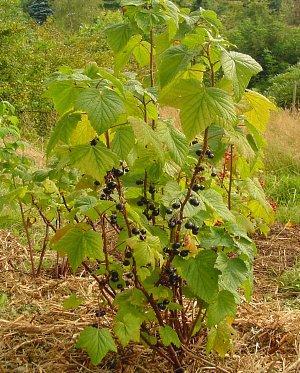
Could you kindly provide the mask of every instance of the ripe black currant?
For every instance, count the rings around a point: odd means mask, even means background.
[[[138,235],[140,232],[141,231],[137,228],[136,227],[132,228],[132,231],[131,231],[133,235]]]
[[[172,246],[173,250],[177,250],[181,247],[181,243],[180,242],[176,242],[172,244]]]
[[[145,241],[146,240],[146,236],[145,236],[141,234],[140,235],[139,237],[141,241]]]
[[[192,186],[192,190],[195,192],[198,192],[200,189],[200,184],[195,184]]]
[[[158,216],[160,212],[159,208],[155,209],[154,209],[152,213],[153,216]]]
[[[139,206],[143,206],[144,204],[143,200],[141,199],[137,201],[137,205]]]
[[[124,170],[122,169],[113,169],[113,173],[115,177],[120,177],[124,175]]]
[[[111,279],[112,282],[118,282],[119,281],[119,277],[115,276],[112,276]]]
[[[171,302],[167,299],[164,299],[163,302],[163,304],[167,305]]]
[[[164,247],[163,250],[164,253],[170,253],[170,249],[168,247]]]
[[[195,138],[191,143],[192,145],[196,145],[198,142],[197,138],[196,140]]]
[[[179,225],[183,224],[182,223],[182,221],[183,220],[180,219],[176,220],[176,224]]]
[[[172,220],[170,220],[168,224],[169,228],[174,228],[176,225],[176,221]]]
[[[127,259],[126,258],[123,262],[124,267],[125,266],[129,266],[130,265],[130,261]]]
[[[106,196],[103,192],[100,196],[100,200],[106,200]]]
[[[197,156],[201,156],[202,155],[202,151],[203,150],[200,149],[196,150],[196,154]]]
[[[152,203],[151,202],[148,206],[149,210],[154,210],[155,209],[155,205]]]
[[[99,140],[98,138],[94,138],[94,139],[90,141],[90,145],[95,146],[96,146]]]
[[[169,208],[166,208],[166,214],[172,214],[173,213],[173,209]]]
[[[194,226],[193,222],[189,221],[187,223],[186,221],[185,228],[188,229],[193,229],[194,227]]]
[[[129,167],[125,167],[124,170],[125,173],[128,173],[130,171]]]
[[[142,179],[138,179],[140,180],[136,180],[136,185],[143,185],[144,184],[144,180]]]
[[[141,229],[140,233],[143,235],[146,235],[147,231],[145,229]]]
[[[179,209],[181,205],[180,202],[175,202],[172,204],[172,208],[175,209]]]
[[[200,184],[199,187],[199,188],[201,191],[205,190],[205,185]]]
[[[116,206],[116,209],[120,211],[122,211],[124,209],[124,205],[120,203],[119,202]]]
[[[211,174],[212,177],[216,177],[217,175],[217,173],[213,171]]]
[[[131,258],[132,257],[132,253],[129,251],[128,250],[125,254],[125,258]]]
[[[154,194],[156,191],[155,187],[152,185],[150,185],[149,189],[149,193],[152,194]]]
[[[123,285],[120,283],[121,284],[117,284],[117,288],[119,289],[123,289]]]
[[[200,228],[198,226],[194,226],[192,230],[192,232],[194,235],[198,235]]]
[[[95,186],[99,186],[102,184],[97,180],[95,180],[94,183]]]
[[[106,194],[111,194],[112,192],[112,190],[110,188],[106,187],[103,189],[103,192]]]
[[[157,305],[160,311],[161,310],[162,311],[166,309],[166,305],[162,303],[157,303]]]
[[[180,252],[180,256],[185,257],[189,255],[189,250],[183,250]]]
[[[190,204],[195,207],[199,206],[200,202],[195,198],[190,198],[189,201]]]
[[[107,183],[107,187],[110,189],[115,189],[117,187],[117,183],[114,181],[110,181]]]

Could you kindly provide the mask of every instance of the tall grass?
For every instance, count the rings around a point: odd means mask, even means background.
[[[265,155],[266,175],[265,173],[266,187],[266,193],[278,204],[277,215],[278,220],[284,222],[290,221],[296,223],[300,223],[300,113],[292,113],[286,109],[273,115],[266,133],[267,145]]]

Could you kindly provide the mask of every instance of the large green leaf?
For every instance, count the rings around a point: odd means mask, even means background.
[[[59,252],[63,254],[67,254],[72,270],[75,271],[87,257],[93,259],[103,259],[104,257],[102,246],[102,239],[100,234],[92,230],[87,230],[77,226],[75,226],[67,231],[67,233],[63,235],[55,245],[55,249]]]
[[[162,250],[160,241],[158,237],[154,236],[150,236],[148,235],[146,241],[140,241],[138,237],[134,237],[127,239],[127,245],[133,249],[133,253],[137,266],[144,266],[150,263],[153,266],[155,266],[155,260],[160,258],[160,254]]]
[[[232,121],[235,117],[235,109],[233,101],[228,93],[220,89],[212,87],[205,87],[198,81],[194,79],[186,79],[181,81],[173,87],[161,97],[161,100],[171,106],[179,108],[182,128],[188,140],[190,140],[201,133],[207,127],[213,123],[221,123],[224,121]]]
[[[68,143],[72,134],[73,131],[77,124],[81,119],[81,114],[71,112],[73,113],[67,113],[61,117],[52,131],[47,147],[47,154],[49,155],[50,153],[59,141],[61,141],[65,143]]]
[[[88,326],[80,333],[78,341],[75,347],[83,349],[87,352],[90,358],[92,363],[95,365],[99,364],[109,351],[117,352],[117,348],[109,330],[105,328],[101,329],[93,328],[95,327]]]
[[[251,56],[233,51],[229,52],[223,49],[221,60],[222,65],[224,73],[226,78],[232,80],[236,98],[239,101],[244,93],[244,92],[250,81],[251,77],[262,71],[262,68]]]
[[[133,50],[133,54],[137,62],[140,66],[140,67],[144,67],[150,64],[150,58],[151,44],[146,41],[141,41]]]
[[[126,45],[128,42],[132,34],[132,31],[130,25],[125,23],[120,23],[115,25],[109,26],[105,31],[105,35],[106,33],[108,43],[111,49],[116,53],[120,52]]]
[[[215,296],[218,290],[218,281],[219,271],[215,268],[215,264],[217,256],[212,250],[206,250],[200,252],[195,258],[191,258],[187,260],[182,259],[177,256],[174,260],[174,264],[185,280],[196,296],[202,299],[207,302],[211,301]]]
[[[169,83],[180,71],[185,70],[188,66],[192,57],[192,54],[185,45],[180,45],[178,46],[172,46],[163,53],[161,57],[161,61],[159,67],[159,77],[160,83],[162,87]]]
[[[169,123],[159,122],[157,125],[156,131],[158,131],[161,137],[161,142],[165,143],[173,159],[177,164],[181,165],[185,162],[189,147],[188,148],[188,143],[183,133],[176,129],[173,125]]]
[[[236,304],[234,296],[231,292],[225,290],[221,290],[218,294],[214,300],[210,304],[207,310],[207,322],[208,326],[213,326],[219,324],[219,322],[223,320],[228,316],[234,317],[236,313]]]
[[[131,56],[134,50],[140,43],[142,39],[141,35],[135,35],[130,38],[130,39],[124,48],[120,51],[118,53],[115,58],[115,71],[116,73],[120,72],[127,63],[128,63]]]
[[[60,81],[55,81],[50,84],[48,88],[47,96],[51,97],[53,101],[56,110],[61,114],[63,114],[70,110],[74,107],[74,103],[80,90],[76,86],[72,80],[58,80]]]
[[[127,346],[130,341],[139,342],[140,338],[140,328],[142,321],[139,317],[133,317],[135,316],[131,313],[132,314],[126,314],[121,320],[117,320],[114,329],[114,331],[116,335],[120,341],[123,347]]]
[[[111,125],[115,123],[119,115],[123,112],[124,108],[123,102],[118,94],[112,90],[107,88],[102,89],[90,88],[85,88],[81,90],[77,98],[75,105],[78,110],[85,111],[88,115],[89,120],[94,129],[100,134],[104,133]]]
[[[104,143],[98,142],[97,146],[93,146],[89,144],[80,145],[76,146],[70,148],[71,152],[70,156],[71,162],[83,172],[95,178],[96,179],[101,180],[107,171],[118,165],[119,160],[116,154],[109,149],[105,147]]]
[[[159,328],[159,332],[162,342],[164,346],[168,346],[172,344],[179,348],[181,344],[181,343],[177,334],[175,330],[169,326],[167,324],[167,326]]]
[[[112,150],[123,160],[126,160],[128,155],[132,149],[134,145],[135,141],[134,133],[131,126],[127,125],[129,126],[122,126],[116,130],[111,146]]]
[[[217,216],[221,218],[225,221],[235,222],[235,218],[224,202],[222,196],[216,191],[212,189],[207,189],[200,193],[199,195],[202,200],[208,207],[214,211]]]
[[[247,267],[243,260],[236,258],[230,259],[227,255],[223,253],[219,253],[216,263],[216,267],[221,271],[220,282],[220,286],[224,289],[230,291],[235,294],[244,281],[247,279],[248,271]]]

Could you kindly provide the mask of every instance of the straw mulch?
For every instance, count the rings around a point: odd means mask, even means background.
[[[59,373],[70,372],[170,372],[170,365],[142,346],[130,346],[122,351],[117,357],[111,355],[100,368],[92,366],[84,353],[74,347],[78,333],[87,325],[98,323],[109,327],[110,321],[109,313],[100,319],[96,317],[95,312],[101,306],[96,285],[93,280],[83,273],[63,279],[54,279],[50,271],[46,272],[39,278],[33,280],[28,274],[28,253],[11,234],[1,231],[0,236],[0,294],[4,292],[9,296],[6,306],[0,310],[0,372],[55,372]],[[300,309],[287,307],[287,299],[294,299],[298,295],[278,291],[278,283],[275,278],[285,269],[292,266],[300,255],[300,227],[275,225],[269,238],[256,237],[260,253],[256,260],[255,268],[256,276],[256,289],[252,303],[241,306],[235,324],[237,332],[234,351],[226,358],[222,360],[214,356],[206,356],[201,344],[185,351],[185,362],[186,372],[300,372]],[[73,311],[66,311],[62,306],[62,301],[73,292],[84,299],[83,305]]]

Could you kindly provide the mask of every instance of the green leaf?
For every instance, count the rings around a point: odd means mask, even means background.
[[[160,241],[158,237],[154,236],[148,235],[145,241],[140,241],[138,237],[132,237],[127,240],[127,245],[133,249],[133,254],[137,265],[142,266],[147,265],[149,262],[154,268],[155,264],[155,260],[160,258],[160,254],[162,250]]]
[[[88,115],[89,120],[91,124],[98,134],[104,133],[111,125],[115,123],[119,115],[123,112],[124,108],[123,102],[118,94],[112,90],[107,88],[103,88],[102,90],[94,88],[85,88],[81,90],[77,98],[75,106],[79,110],[85,111]]]
[[[161,137],[161,141],[165,143],[171,155],[173,160],[179,165],[181,165],[185,162],[189,147],[188,143],[185,137],[182,132],[176,129],[173,124],[169,123],[158,122],[157,125],[156,131],[158,131]]]
[[[116,335],[120,341],[123,347],[127,346],[130,341],[139,342],[140,338],[140,328],[142,321],[140,318],[136,318],[131,314],[126,314],[121,320],[117,320],[114,329],[114,331]]]
[[[47,95],[51,97],[53,101],[56,110],[61,114],[63,114],[69,111],[74,108],[74,103],[80,90],[75,86],[74,81],[70,80],[61,80],[59,81],[54,81],[48,86],[48,90]]]
[[[172,344],[179,348],[181,345],[181,343],[177,334],[175,330],[169,326],[167,324],[167,326],[159,328],[159,332],[162,342],[164,346],[168,346]]]
[[[51,133],[51,134],[47,147],[47,155],[51,154],[50,153],[59,141],[61,141],[67,144],[69,141],[73,131],[75,128],[77,124],[81,119],[81,114],[71,112],[73,113],[67,113],[60,118]]]
[[[234,295],[230,292],[225,290],[221,290],[218,294],[214,300],[209,305],[207,312],[207,322],[208,326],[213,326],[219,324],[219,322],[223,320],[228,316],[234,317],[236,313],[236,306],[235,299]]]
[[[120,23],[115,25],[109,26],[105,31],[105,35],[106,33],[108,43],[111,49],[116,53],[120,52],[127,44],[132,34],[132,31],[130,25],[125,23]]]
[[[124,48],[116,55],[115,60],[115,72],[118,73],[128,62],[132,54],[134,49],[138,46],[142,39],[141,35],[135,35],[130,38],[130,39]]]
[[[228,322],[224,321],[223,322],[216,326],[211,328],[211,329],[208,334],[207,346],[206,349],[209,354],[212,350],[216,351],[221,357],[225,357],[226,353],[232,349],[232,342],[231,338],[234,333],[234,329],[232,327]]]
[[[238,289],[247,278],[248,274],[248,270],[243,260],[236,258],[231,259],[227,257],[227,255],[221,252],[218,256],[216,263],[216,267],[221,271],[220,282],[220,286],[224,289],[236,294]]]
[[[131,126],[127,125],[129,126],[122,126],[116,130],[111,145],[112,151],[116,153],[122,160],[126,160],[128,155],[132,149],[135,143],[135,140],[134,133]]]
[[[225,221],[235,222],[235,218],[224,202],[222,196],[216,191],[212,189],[207,189],[200,193],[199,196],[206,205],[215,212],[218,217],[220,217]]]
[[[162,96],[162,101],[171,106],[179,108],[182,128],[188,140],[192,139],[198,135],[210,125],[216,122],[231,121],[235,119],[235,108],[232,100],[229,94],[221,89],[210,87],[205,87],[198,81],[194,79],[186,79],[181,81],[172,88],[173,89]]]
[[[85,350],[88,354],[91,360],[92,364],[96,365],[99,364],[109,351],[117,352],[117,348],[109,330],[105,328],[101,329],[93,328],[95,327],[88,326],[80,333],[78,341],[75,347]]]
[[[55,245],[55,249],[60,253],[67,254],[72,270],[75,271],[87,257],[93,259],[100,259],[100,260],[104,258],[102,247],[102,239],[100,234],[94,231],[90,230],[86,230],[81,227],[76,226],[73,228],[69,229]]]
[[[151,45],[146,41],[141,41],[133,50],[133,54],[137,62],[140,66],[140,67],[144,67],[150,64],[150,55]]]
[[[168,84],[180,71],[185,70],[188,66],[192,57],[192,54],[185,45],[180,45],[178,46],[172,46],[163,53],[161,57],[161,61],[159,67],[159,77],[160,83],[162,87]]]
[[[72,293],[68,298],[63,301],[63,308],[67,310],[75,309],[76,308],[82,304],[83,300],[82,298],[76,297],[78,296],[74,293]]]
[[[223,49],[221,60],[222,65],[225,77],[233,82],[234,91],[237,100],[240,100],[244,92],[250,81],[251,77],[262,71],[262,68],[251,56],[233,51],[229,52]]]
[[[83,196],[76,200],[74,204],[74,207],[77,208],[84,213],[96,206],[99,201],[96,197],[92,196]]]
[[[8,297],[6,293],[0,293],[0,310],[5,307],[8,301]]]
[[[118,165],[119,161],[117,155],[110,150],[106,148],[104,144],[100,142],[95,146],[88,144],[75,146],[70,148],[71,152],[70,156],[71,162],[83,172],[95,178],[96,179],[101,180],[108,170]]]
[[[194,258],[190,258],[187,260],[182,259],[178,257],[174,258],[174,264],[177,269],[182,273],[182,277],[186,280],[188,284],[196,296],[202,299],[207,302],[211,301],[217,293],[218,289],[218,279],[219,271],[215,268],[215,264],[217,256],[212,250],[206,250],[201,252]]]

